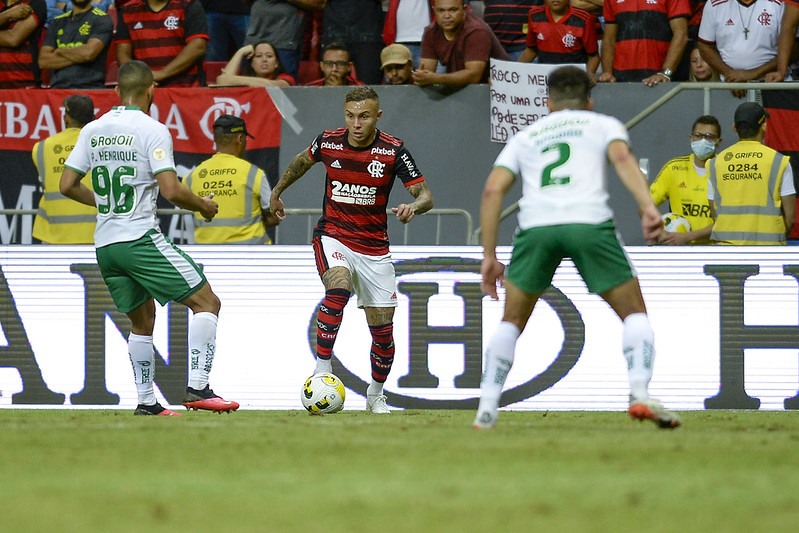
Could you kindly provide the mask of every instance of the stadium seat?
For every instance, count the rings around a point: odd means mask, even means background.
[[[298,76],[297,85],[304,85],[310,82],[318,79],[322,77],[322,74],[318,62],[309,60],[301,60],[298,70]]]
[[[118,79],[118,64],[115,60],[109,62],[106,67],[106,74],[105,85],[109,87],[116,87]]]
[[[205,61],[203,66],[205,71],[206,79],[206,84],[209,86],[216,86],[216,81],[218,77],[227,63],[226,61]]]
[[[40,80],[41,88],[49,88],[51,80],[51,71],[48,69],[40,69]]]
[[[112,3],[109,7],[107,11],[107,14],[112,17],[113,29],[114,33],[116,33],[118,18],[118,11],[114,4]]]

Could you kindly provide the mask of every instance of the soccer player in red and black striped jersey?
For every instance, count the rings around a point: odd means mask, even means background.
[[[47,18],[47,7],[44,0],[0,0],[0,89],[35,87],[39,82],[38,52],[43,29]]]
[[[199,0],[128,0],[119,14],[116,38],[116,56],[119,66],[133,59],[141,60],[151,67],[156,82],[161,86],[181,87],[200,86],[202,63],[209,35],[205,14]]]
[[[300,178],[316,163],[323,162],[327,173],[322,215],[315,228],[312,243],[317,267],[326,291],[317,315],[317,362],[315,373],[332,372],[332,352],[345,307],[353,290],[358,295],[358,306],[364,309],[373,341],[370,352],[372,379],[367,389],[367,409],[376,414],[388,413],[383,387],[394,360],[393,316],[397,301],[394,269],[389,251],[386,210],[394,179],[399,179],[415,200],[411,203],[402,203],[390,209],[402,223],[408,223],[418,214],[425,213],[433,207],[432,194],[403,141],[377,129],[377,123],[382,114],[377,93],[369,86],[358,86],[347,93],[344,106],[346,127],[322,132],[307,149],[296,155],[271,193],[270,211],[281,219],[285,217],[284,204],[280,197],[283,191]]]
[[[531,62],[537,57],[541,64],[585,64],[590,78],[593,80],[599,64],[598,46],[596,32],[595,17],[586,11],[570,6],[569,0],[545,0],[545,5],[531,8],[528,14],[526,49],[519,57],[518,62]]]

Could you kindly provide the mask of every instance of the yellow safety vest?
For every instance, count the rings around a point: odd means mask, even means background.
[[[718,154],[713,165],[709,165],[709,179],[715,190],[714,197],[717,218],[710,238],[722,244],[749,245],[786,245],[786,229],[781,211],[782,202],[780,192],[784,172],[789,163],[789,158],[757,141],[740,141]]]
[[[65,161],[76,143],[80,130],[79,128],[69,128],[35,144],[32,152],[33,162],[37,169],[43,192],[34,222],[32,236],[45,243],[54,244],[93,244],[97,212],[95,207],[85,205],[64,196],[59,191],[59,183]]]
[[[217,243],[242,244],[271,244],[262,222],[260,201],[263,171],[245,160],[229,154],[218,153],[202,163],[184,178],[184,182],[195,194],[204,197],[212,193],[219,206],[217,216],[210,222],[206,222],[199,213],[195,213],[195,242],[200,244]]]

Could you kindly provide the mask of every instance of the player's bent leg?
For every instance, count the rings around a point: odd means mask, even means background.
[[[207,312],[218,316],[221,308],[221,301],[213,291],[209,283],[205,282],[199,290],[180,303],[190,308],[194,314]]]
[[[600,295],[611,307],[622,320],[631,314],[636,313],[646,313],[646,308],[637,277],[634,277],[606,291],[600,293]]]
[[[623,353],[627,361],[630,389],[630,404],[628,412],[632,420],[652,420],[659,428],[672,429],[681,426],[681,419],[676,413],[666,410],[658,400],[649,397],[648,386],[652,376],[655,356],[654,343],[654,335],[637,278],[633,278],[601,294],[623,321],[622,344]]]
[[[352,292],[352,281],[349,269],[342,266],[328,268],[320,277],[326,290],[324,298],[317,313],[316,364],[313,374],[332,373],[332,357],[333,349],[341,322],[343,318],[343,312],[348,302]]]
[[[210,388],[209,381],[209,375],[213,365],[216,347],[215,341],[217,328],[218,314],[222,304],[207,282],[200,289],[185,300],[181,302],[192,310],[194,314],[189,326],[188,344],[189,352],[189,369],[188,384],[183,399],[183,405],[188,409],[213,411],[219,413],[224,412],[228,413],[236,410],[241,406],[236,402],[223,399]]]
[[[393,320],[394,308],[372,307],[364,307],[372,339],[370,356],[372,380],[366,391],[367,403],[367,410],[375,414],[386,414],[390,413],[387,403],[387,398],[383,392],[383,387],[392,367],[395,353],[393,333]]]
[[[153,298],[150,298],[141,305],[132,311],[125,313],[131,322],[131,332],[140,335],[147,335],[152,336],[154,329],[156,310]]]
[[[141,305],[132,311],[126,313],[131,321],[131,332],[128,339],[128,352],[134,375],[134,380],[137,392],[138,403],[133,415],[181,416],[179,414],[163,407],[157,402],[154,391],[155,366],[153,340],[153,333],[155,318],[155,307],[153,298],[149,298]]]
[[[490,339],[485,352],[485,365],[481,387],[481,395],[476,416],[472,426],[477,429],[490,429],[494,427],[497,421],[499,404],[503,387],[514,361],[516,343],[524,328],[541,293],[526,293],[510,282],[506,280],[506,297],[505,310],[502,321]]]

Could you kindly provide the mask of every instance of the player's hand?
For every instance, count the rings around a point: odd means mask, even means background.
[[[270,212],[280,221],[284,220],[286,215],[283,200],[273,195],[270,198]]]
[[[396,214],[397,219],[401,222],[405,224],[409,222],[414,218],[415,214],[413,207],[408,204],[399,204],[397,207],[391,208],[391,211]]]
[[[494,300],[498,300],[497,287],[499,286],[504,287],[504,274],[505,266],[494,257],[485,257],[482,262],[481,267],[481,289],[484,294],[489,296]]]
[[[661,235],[665,230],[661,215],[653,205],[651,205],[641,213],[641,219],[642,229],[645,240],[649,244],[659,243]]]
[[[218,212],[218,205],[212,198],[214,197],[214,193],[212,193],[202,199],[203,206],[200,210],[200,213],[203,217],[206,222],[210,222],[214,218]]]

